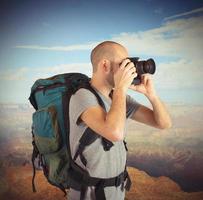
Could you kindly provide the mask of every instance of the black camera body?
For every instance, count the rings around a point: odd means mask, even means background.
[[[155,61],[151,58],[145,61],[146,60],[139,61],[138,62],[139,58],[140,57],[129,57],[128,59],[132,62],[133,62],[136,68],[136,71],[138,75],[137,76],[133,81],[132,84],[137,85],[141,83],[141,75],[144,74],[148,73],[153,74],[155,73],[156,67]]]

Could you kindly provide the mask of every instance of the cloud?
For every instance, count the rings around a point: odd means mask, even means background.
[[[72,63],[70,64],[63,64],[47,67],[36,67],[32,69],[31,69],[33,74],[35,74],[34,77],[32,76],[33,79],[43,78],[47,78],[47,77],[56,75],[57,74],[68,73],[73,72],[77,72],[84,73],[88,75],[90,75],[92,70],[91,64],[89,63]]]
[[[40,78],[45,78],[56,75],[57,74],[73,72],[79,72],[84,73],[88,75],[90,75],[92,70],[91,65],[90,63],[74,63],[70,64],[62,64],[53,66],[43,67],[24,67],[9,69],[0,70],[0,80],[3,81],[7,80],[8,81],[20,81],[31,80],[33,81]]]
[[[20,67],[22,68],[12,69],[6,69],[2,70],[1,68],[0,73],[0,80],[4,80],[2,81],[6,80],[13,81],[20,80],[24,80],[26,76],[26,75],[29,71],[30,70],[26,67]]]
[[[90,76],[91,74],[92,68],[90,63],[72,63],[70,64],[62,64],[51,66],[43,67],[45,66],[27,67],[23,67],[7,69],[0,69],[0,93],[2,94],[0,97],[0,102],[9,103],[29,103],[28,98],[30,94],[31,88],[34,83],[37,79],[43,78],[47,78],[55,75],[58,74],[73,72],[78,72],[83,73]]]
[[[203,64],[202,57],[203,37],[202,39],[203,31],[203,27],[202,25],[203,17],[194,17],[187,19],[180,19],[166,22],[159,27],[145,31],[143,31],[132,33],[123,33],[112,36],[111,40],[116,41],[124,45],[128,49],[130,54],[138,56],[142,55],[147,57],[160,56],[165,56],[166,58],[164,62],[157,63],[157,71],[153,77],[158,88],[173,89],[195,87],[193,86],[203,87],[203,80],[202,82],[203,72],[202,68]],[[55,74],[68,72],[69,71],[78,71],[88,73],[85,69],[89,69],[88,74],[91,74],[91,63],[74,63],[72,64],[64,64],[47,67],[37,67],[30,69],[29,75],[31,73],[33,80],[42,77],[48,77]],[[74,50],[91,49],[100,42],[91,42],[93,43],[79,45],[75,45],[64,47],[53,47],[52,50],[57,50],[61,49],[65,50]],[[25,71],[22,69],[13,77],[20,78],[25,77],[24,75]],[[7,79],[9,79],[14,73],[7,74]],[[175,61],[170,61],[171,59],[167,61],[169,57],[175,58]]]
[[[155,28],[144,31],[132,32],[124,32],[113,36],[109,39],[120,43],[124,45],[128,49],[130,53],[136,55],[157,56],[161,56],[181,58],[200,58],[202,55],[203,37],[202,39],[203,31],[203,25],[202,27],[203,16],[198,17],[194,17],[186,19],[180,19],[172,21],[167,21],[163,23],[160,27]],[[50,47],[37,45],[25,45],[17,46],[14,48],[19,48],[40,50],[61,51],[91,50],[94,47],[101,41],[95,41],[85,44],[78,44],[66,46],[54,46]]]
[[[73,72],[78,72],[83,73],[90,76],[91,74],[92,68],[90,63],[74,63],[70,64],[63,64],[52,66],[42,67],[36,66],[38,67],[23,67],[10,69],[0,70],[0,93],[5,94],[1,96],[0,97],[0,102],[8,102],[12,103],[15,102],[28,103],[28,98],[30,94],[31,88],[34,83],[37,79],[43,78],[47,78],[55,75],[58,74]]]
[[[189,91],[194,88],[203,88],[203,62],[202,58],[203,36],[203,25],[202,27],[203,16],[197,16],[185,19],[185,18],[166,21],[158,27],[144,31],[132,32],[126,32],[115,35],[107,39],[123,44],[128,50],[131,55],[138,56],[142,56],[146,58],[157,56],[158,58],[164,56],[161,62],[156,61],[157,65],[157,70],[153,78],[157,89],[170,90],[183,90],[185,89]],[[26,93],[28,95],[32,82],[39,78],[45,78],[60,73],[79,72],[91,75],[91,63],[73,63],[71,64],[66,64],[44,67],[22,67],[18,69],[0,71],[0,78],[4,80],[18,80],[25,83],[27,80],[27,86]],[[41,50],[64,51],[90,50],[97,45],[100,41],[94,41],[89,43],[66,46],[46,47],[38,45],[32,46],[18,46],[15,48],[21,48]],[[190,13],[195,11],[193,9]],[[22,89],[21,93],[23,94]]]
[[[199,60],[190,60],[180,59],[176,61],[167,62],[163,62],[159,63],[157,67],[157,71],[153,77],[155,83],[158,89],[174,89],[176,90],[180,89],[194,89],[203,88],[203,83],[202,79],[203,75],[203,69],[202,71],[203,62]]]
[[[116,35],[114,35],[112,39],[122,44],[127,47],[130,53],[134,55],[140,55],[161,56],[181,58],[201,58],[202,54],[203,38],[202,39],[203,31],[203,27],[202,25],[203,17],[194,17],[187,19],[182,19],[171,21],[166,22],[161,26],[157,28],[152,29],[145,31],[141,31],[133,33],[129,33],[127,32]]]
[[[91,49],[99,43],[97,42],[93,43],[87,44],[78,44],[66,46],[54,46],[50,47],[37,45],[20,45],[14,47],[16,48],[30,49],[37,50],[41,50],[58,51],[70,51],[83,50],[87,50]]]
[[[186,12],[178,14],[168,17],[164,18],[164,20],[168,20],[180,17],[189,15],[201,12],[203,12],[203,7],[196,9]]]

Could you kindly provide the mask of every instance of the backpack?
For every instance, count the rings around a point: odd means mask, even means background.
[[[33,147],[32,158],[33,171],[32,184],[33,192],[36,192],[35,184],[34,182],[36,171],[36,158],[38,161],[38,167],[41,167],[46,178],[49,183],[61,189],[65,195],[67,194],[66,189],[72,188],[81,191],[81,200],[85,198],[85,194],[88,186],[95,186],[95,195],[98,200],[105,200],[104,187],[111,186],[117,186],[122,185],[122,189],[129,190],[131,183],[130,178],[126,169],[122,173],[115,177],[103,179],[103,178],[91,177],[88,172],[79,166],[75,161],[78,156],[86,167],[87,161],[83,155],[83,152],[86,147],[94,142],[98,137],[102,137],[102,144],[105,151],[109,151],[113,144],[112,142],[104,138],[88,127],[80,138],[78,148],[74,157],[71,157],[69,141],[69,103],[71,95],[81,88],[89,89],[96,97],[99,103],[105,110],[105,105],[100,97],[97,93],[91,86],[89,82],[90,78],[83,74],[79,73],[63,73],[65,74],[60,74],[47,78],[36,80],[31,89],[29,100],[32,105],[35,109],[35,111],[32,115],[32,143]],[[127,151],[126,143],[125,140],[124,143]],[[124,185],[125,179],[127,182],[125,186]]]

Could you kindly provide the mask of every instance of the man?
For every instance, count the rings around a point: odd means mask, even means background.
[[[133,63],[128,58],[128,52],[123,46],[115,42],[109,41],[105,41],[96,46],[91,53],[91,60],[93,68],[93,74],[90,82],[91,86],[95,89],[105,103],[106,111],[98,104],[96,96],[86,89],[80,89],[71,97],[70,104],[70,138],[71,154],[73,157],[78,146],[78,142],[87,126],[103,137],[113,142],[114,146],[108,151],[104,151],[102,147],[100,138],[86,148],[83,154],[87,161],[87,165],[85,167],[78,156],[76,163],[89,172],[90,176],[94,177],[105,178],[115,177],[124,170],[126,162],[126,152],[123,140],[125,136],[125,126],[126,118],[130,118],[134,120],[159,129],[165,129],[171,127],[171,119],[165,107],[157,95],[153,85],[153,82],[149,74],[142,75],[141,85],[131,85],[133,79],[137,76],[136,69]],[[123,200],[125,196],[125,189],[123,192],[120,187],[111,186],[104,188],[105,196],[107,200]],[[137,102],[126,93],[128,88],[143,94],[148,98],[152,105],[153,110]],[[76,200],[80,199],[80,191],[70,189],[68,200]],[[85,198],[89,200],[96,199],[94,190],[94,186],[89,186]],[[110,92],[112,95],[110,98]]]

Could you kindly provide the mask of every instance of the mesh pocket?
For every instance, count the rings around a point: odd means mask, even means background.
[[[44,154],[56,152],[60,148],[61,144],[61,132],[59,124],[57,118],[57,111],[54,105],[47,107],[39,110],[34,113],[33,114],[33,130],[35,142],[38,149],[41,154]]]
[[[47,174],[49,181],[50,181],[56,185],[57,184],[63,184],[63,186],[67,187],[68,185],[68,170],[70,165],[69,160],[68,151],[67,153],[67,149],[65,146],[56,152],[48,154],[44,154],[43,157],[44,164],[47,168]]]

